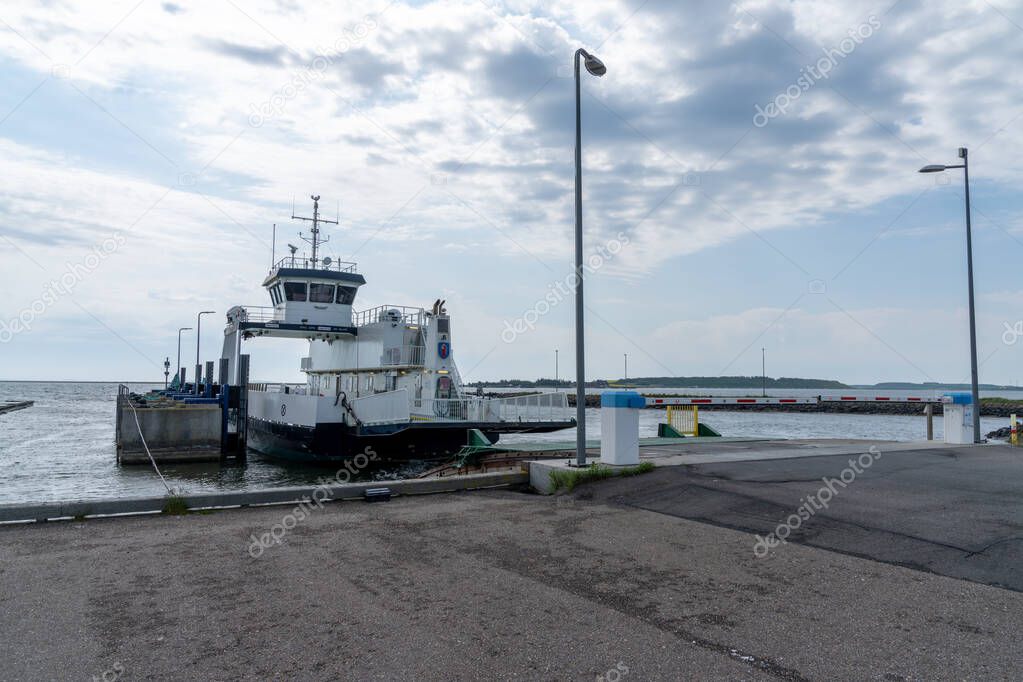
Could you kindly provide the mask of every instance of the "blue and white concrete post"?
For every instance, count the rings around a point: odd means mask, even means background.
[[[636,392],[628,391],[610,391],[601,393],[601,463],[609,465],[635,465],[639,463],[639,410],[645,407],[645,398]]]
[[[965,392],[945,393],[942,398],[943,410],[944,442],[954,444],[974,444],[973,411],[977,407],[973,405],[972,394]]]

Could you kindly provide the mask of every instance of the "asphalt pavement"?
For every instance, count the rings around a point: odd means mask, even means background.
[[[764,550],[770,537],[840,552],[1019,591],[1023,590],[1023,451],[1007,446],[971,446],[905,450],[878,443],[837,455],[663,467],[637,483],[601,489],[601,498],[613,495],[621,504],[754,533],[765,539],[759,552],[784,550],[783,544]]]

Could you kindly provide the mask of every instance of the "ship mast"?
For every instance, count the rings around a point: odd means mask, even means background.
[[[294,208],[293,210],[292,219],[308,221],[312,222],[311,237],[306,237],[299,232],[299,238],[311,245],[312,252],[311,261],[312,269],[317,268],[318,256],[318,247],[322,244],[329,242],[329,236],[321,239],[319,225],[321,223],[338,225],[338,220],[331,221],[319,217],[318,203],[320,198],[319,194],[310,196],[314,203],[313,218],[298,216],[294,215]]]

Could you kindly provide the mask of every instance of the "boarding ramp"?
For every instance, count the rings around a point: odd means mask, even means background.
[[[572,418],[568,405],[566,393],[558,392],[499,398],[468,397],[453,399],[412,399],[410,408],[411,418],[414,421],[456,421],[494,423],[544,423],[568,421]]]

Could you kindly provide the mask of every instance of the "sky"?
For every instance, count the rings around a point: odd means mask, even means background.
[[[178,328],[193,326],[202,309],[201,356],[219,358],[225,312],[233,305],[269,305],[260,284],[271,263],[273,225],[277,224],[277,255],[307,227],[289,216],[310,214],[313,193],[329,218],[327,255],[357,263],[366,279],[355,308],[389,304],[427,307],[442,297],[452,317],[454,355],[465,380],[553,377],[574,374],[574,109],[573,52],[585,47],[608,66],[602,79],[582,72],[586,377],[607,378],[630,376],[759,375],[764,354],[768,376],[832,378],[849,383],[970,380],[963,170],[917,174],[924,164],[959,164],[958,147],[969,147],[980,381],[1017,385],[1023,378],[1023,197],[1023,3],[1006,0],[672,2],[667,0],[362,2],[116,1],[67,2],[10,3],[0,10],[0,380],[162,380],[164,357],[176,364]],[[299,380],[303,341],[248,342],[254,380]],[[194,365],[196,332],[182,333],[182,365]]]

